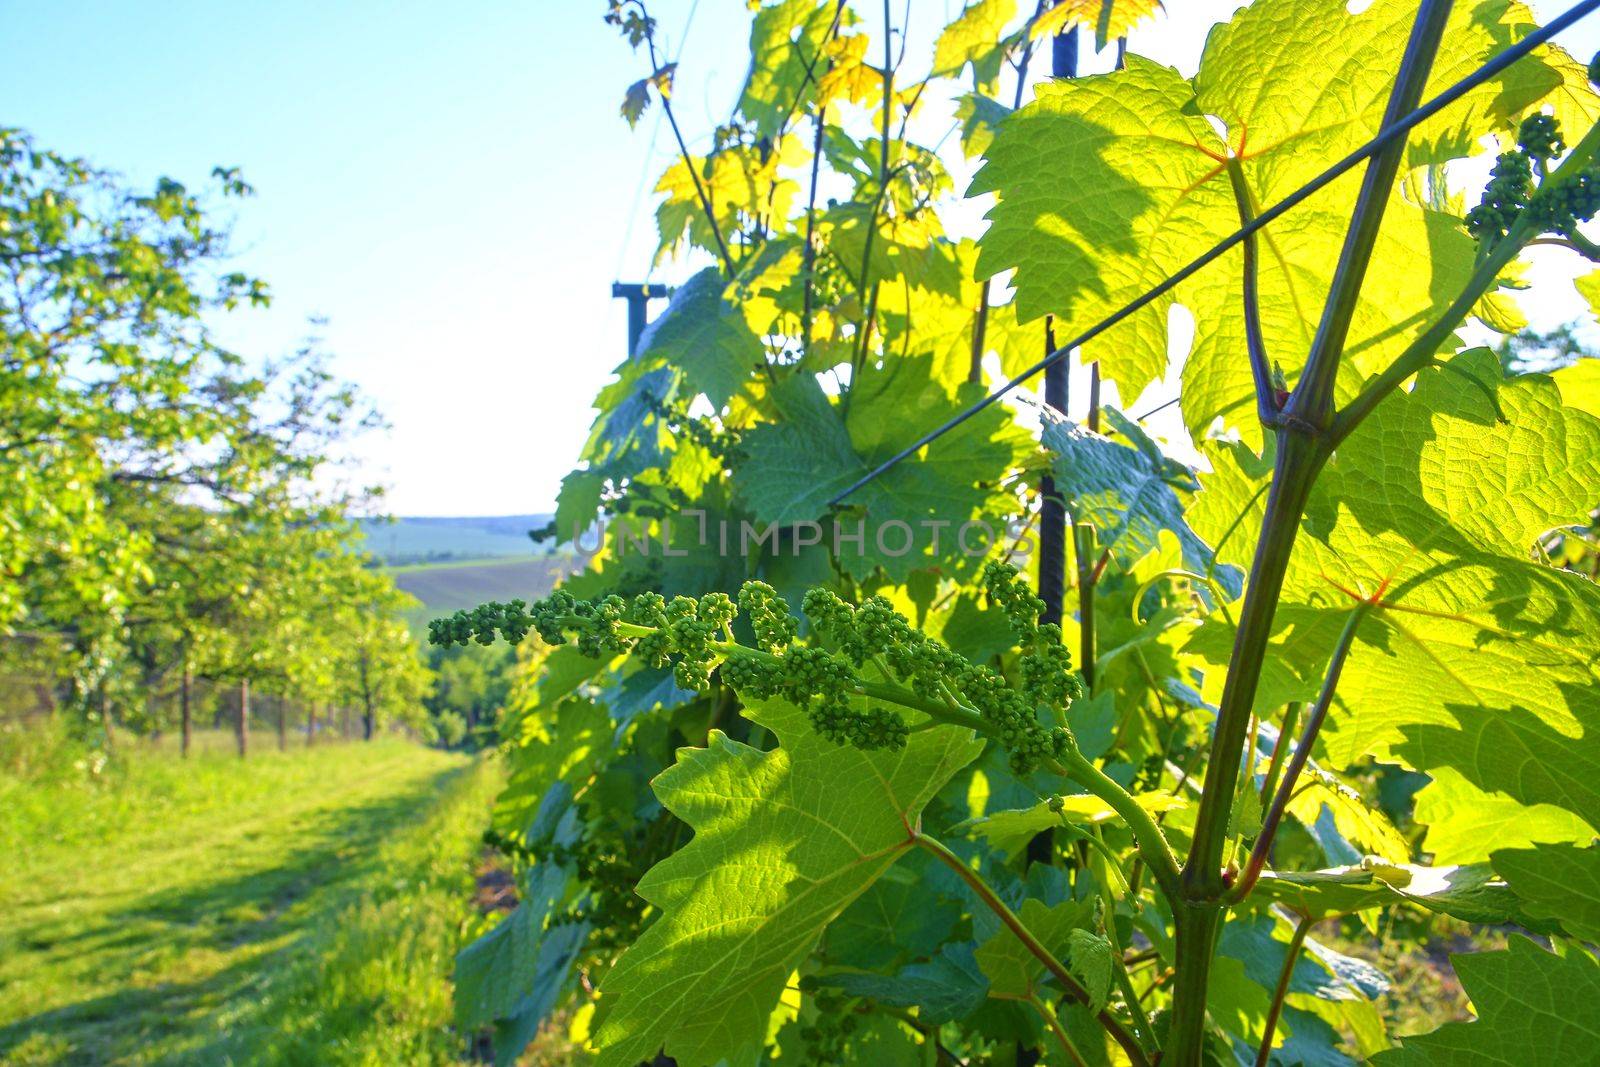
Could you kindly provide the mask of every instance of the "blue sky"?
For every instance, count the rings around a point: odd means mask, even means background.
[[[234,209],[237,262],[271,283],[275,307],[218,322],[221,338],[249,354],[283,353],[309,334],[312,316],[339,373],[360,383],[393,425],[361,447],[369,478],[390,485],[389,508],[400,514],[497,514],[544,510],[576,458],[593,415],[588,403],[625,351],[625,310],[610,298],[610,282],[642,277],[655,244],[648,183],[667,163],[671,137],[663,127],[651,150],[654,110],[631,132],[616,114],[622,92],[644,66],[601,20],[603,0],[435,3],[52,2],[0,0],[0,38],[8,44],[0,75],[1,122],[31,131],[43,144],[148,182],[163,173],[200,186],[215,164],[240,166],[259,193]],[[656,0],[667,51],[681,54],[675,105],[693,142],[726,116],[744,76],[748,13],[743,0]],[[1172,17],[1133,42],[1135,50],[1192,72],[1207,26],[1237,6],[1224,0],[1174,0]],[[959,8],[957,0],[912,0],[913,25],[930,28]],[[1558,321],[1579,311],[1553,265],[1559,294],[1537,308],[1541,320]],[[1583,59],[1600,43],[1600,15],[1565,41]],[[1545,1],[1532,5],[1546,19],[1567,5]],[[929,46],[925,31],[911,39],[912,56]]]

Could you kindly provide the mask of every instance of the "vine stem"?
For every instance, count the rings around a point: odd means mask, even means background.
[[[1327,427],[1333,417],[1333,390],[1338,367],[1388,203],[1408,143],[1406,138],[1396,138],[1370,156],[1319,326],[1313,338],[1300,381],[1284,408],[1284,417],[1321,429]],[[1418,107],[1453,5],[1451,0],[1422,0],[1379,128],[1389,127]]]
[[[1277,831],[1331,705],[1343,667],[1361,622],[1374,606],[1370,600],[1357,606],[1349,615],[1330,659],[1318,697],[1307,717],[1303,733],[1277,787],[1245,868],[1226,899],[1231,903],[1241,901],[1251,892],[1263,870]],[[1282,748],[1284,739],[1280,735],[1278,749]]]
[[[1256,1061],[1256,1067],[1268,1067],[1271,1057],[1273,1036],[1278,1023],[1294,970],[1313,920],[1309,915],[1302,915],[1297,923],[1286,953],[1285,960],[1276,985],[1265,1023]]]
[[[675,137],[685,169],[689,172],[717,246],[726,275],[730,279],[736,275],[736,268],[733,258],[721,232],[712,203],[689,151],[671,105],[669,92],[659,92],[663,112]],[[661,69],[661,65],[652,28],[645,35],[652,66],[652,76]],[[637,0],[641,16],[648,28],[654,26],[642,0]]]
[[[939,841],[919,831],[914,831],[911,837],[913,843],[927,851],[959,876],[977,896],[1045,967],[1072,997],[1087,1006],[1092,1001],[1086,989],[1036,937],[984,879]],[[1135,1067],[1150,1067],[1150,1061],[1134,1034],[1118,1019],[1103,1007],[1095,1017],[1124,1050]]]
[[[1274,794],[1284,760],[1288,753],[1290,745],[1290,738],[1296,729],[1301,711],[1301,702],[1292,702],[1286,707],[1263,783],[1261,794],[1261,802],[1264,808],[1269,805]]]
[[[1240,772],[1241,756],[1279,600],[1301,519],[1314,482],[1332,451],[1327,436],[1333,420],[1333,389],[1348,330],[1408,139],[1398,136],[1370,156],[1328,298],[1300,380],[1276,420],[1277,454],[1265,514],[1225,680],[1191,848],[1181,876],[1187,898],[1174,906],[1176,977],[1165,1067],[1199,1067],[1204,1041],[1209,974],[1226,907],[1222,897],[1226,889],[1220,862],[1228,838],[1227,827]],[[1418,105],[1449,15],[1451,0],[1422,0],[1393,87],[1381,127],[1391,127]]]
[[[1107,940],[1111,944],[1114,977],[1126,1001],[1136,1032],[1153,1048],[1159,1050],[1159,1043],[1134,989],[1126,965],[1123,948],[1116,926],[1116,896],[1111,887],[1110,878],[1116,862],[1105,845],[1096,826],[1088,839],[1097,846],[1100,870],[1096,877],[1105,913],[1104,922]]]
[[[1035,992],[1030,992],[1028,1001],[1043,1019],[1068,1057],[1076,1067],[1088,1067],[1087,1063],[1061,1025],[1056,1015],[1048,1003]]]

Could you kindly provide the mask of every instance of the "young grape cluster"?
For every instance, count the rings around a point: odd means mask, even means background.
[[[1042,604],[1013,567],[993,563],[984,572],[984,585],[993,603],[1006,615],[1021,647],[1016,686],[994,667],[973,663],[917,629],[883,597],[873,596],[854,606],[825,588],[813,589],[804,596],[803,609],[817,640],[798,645],[799,623],[773,587],[757,580],[744,584],[736,603],[722,592],[667,600],[655,593],[581,601],[562,591],[531,605],[521,601],[487,604],[430,624],[430,640],[443,645],[492,642],[498,634],[515,643],[534,630],[548,643],[559,644],[575,638],[579,650],[594,657],[632,652],[656,668],[671,664],[679,686],[702,691],[710,688],[712,673],[748,699],[782,697],[804,709],[817,732],[833,742],[870,750],[903,747],[910,729],[900,713],[882,705],[895,699],[880,688],[883,681],[909,688],[917,706],[975,711],[1009,754],[1014,769],[1024,774],[1074,745],[1063,714],[1083,690],[1057,626],[1037,623]],[[755,637],[755,648],[734,642],[732,625],[741,612]]]
[[[720,427],[708,419],[693,416],[670,406],[648,392],[643,398],[644,405],[664,423],[672,434],[683,437],[697,445],[713,456],[722,459],[728,458],[740,444],[740,436],[737,431]]]
[[[1534,114],[1525,118],[1519,128],[1517,149],[1499,155],[1480,204],[1465,216],[1468,233],[1485,244],[1503,238],[1525,216],[1539,226],[1539,231],[1574,237],[1579,224],[1590,220],[1600,208],[1600,167],[1591,164],[1565,180],[1549,183],[1544,180],[1552,161],[1567,149],[1557,120],[1550,115]]]

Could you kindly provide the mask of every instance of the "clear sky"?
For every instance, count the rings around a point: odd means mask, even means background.
[[[0,123],[23,127],[48,146],[148,183],[162,173],[201,186],[213,165],[239,166],[259,192],[234,209],[238,265],[268,280],[277,298],[272,310],[230,316],[218,326],[223,340],[250,354],[284,353],[316,328],[339,373],[358,382],[393,425],[362,447],[371,479],[390,486],[388,508],[399,514],[502,514],[546,510],[578,453],[593,415],[588,403],[625,352],[625,307],[610,298],[610,282],[643,278],[655,244],[648,184],[668,162],[671,136],[664,127],[651,145],[655,110],[632,132],[616,113],[622,90],[645,66],[601,19],[605,0],[361,3],[0,0]],[[745,74],[748,14],[744,0],[655,0],[666,49],[680,58],[675,104],[694,148],[726,114]],[[1239,5],[1228,0],[1169,0],[1170,17],[1134,38],[1133,49],[1192,73],[1208,26]],[[956,0],[911,0],[913,56],[931,45],[931,29],[960,8]],[[1560,279],[1573,265],[1551,261],[1552,295],[1534,310],[1546,324],[1575,315],[1581,306]],[[1563,39],[1585,61],[1600,44],[1600,15]],[[1569,5],[1536,0],[1534,10],[1547,19]],[[656,280],[675,281],[683,271],[667,269]]]

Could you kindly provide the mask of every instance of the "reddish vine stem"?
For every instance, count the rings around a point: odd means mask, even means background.
[[[1045,967],[1074,999],[1086,1005],[1091,1003],[1088,991],[1036,937],[1012,910],[978,874],[939,841],[919,831],[912,834],[913,843],[927,851],[961,878],[978,897]],[[1094,1016],[1123,1049],[1136,1067],[1150,1067],[1150,1061],[1137,1039],[1126,1026],[1106,1009],[1102,1008]]]
[[[1262,329],[1259,304],[1258,236],[1251,232],[1243,241],[1243,310],[1247,350],[1256,396],[1258,417],[1264,426],[1273,425],[1279,413],[1279,404],[1275,392]],[[1255,216],[1252,198],[1244,177],[1242,164],[1236,156],[1228,160],[1227,171],[1234,194],[1241,225],[1248,226]]]
[[[1303,771],[1332,702],[1342,670],[1360,624],[1372,608],[1372,602],[1363,602],[1351,612],[1331,656],[1319,695],[1306,720],[1303,733],[1283,773],[1245,868],[1227,898],[1230,903],[1242,900],[1250,893],[1262,873],[1276,833],[1295,790],[1298,778]],[[1284,744],[1280,735],[1279,748]]]
[[[1277,982],[1264,1026],[1263,1033],[1256,1060],[1256,1067],[1266,1067],[1270,1064],[1273,1039],[1292,977],[1310,927],[1315,923],[1309,915],[1303,915],[1299,919],[1287,949],[1284,963]]]
[[[1350,326],[1398,171],[1405,153],[1407,140],[1398,137],[1370,157],[1318,329],[1314,336],[1301,379],[1283,410],[1286,418],[1319,428],[1326,428],[1332,419],[1334,384]],[[1422,0],[1381,124],[1388,127],[1416,108],[1420,101],[1452,7],[1451,0]]]

